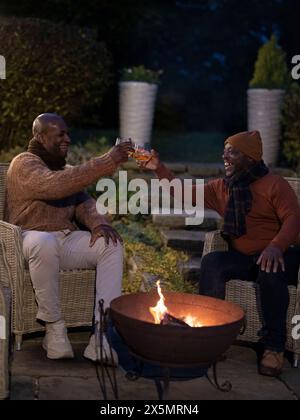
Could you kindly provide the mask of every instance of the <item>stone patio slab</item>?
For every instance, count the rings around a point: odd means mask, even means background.
[[[52,361],[47,359],[44,351],[40,348],[41,338],[25,340],[22,351],[14,355],[12,366],[11,400],[37,399],[46,400],[104,400],[97,378],[95,365],[82,358],[82,352],[88,340],[88,333],[69,334],[77,357],[71,361]],[[172,381],[170,387],[169,400],[178,400],[183,401],[196,400],[299,400],[300,370],[292,369],[287,361],[281,380],[263,377],[258,374],[256,353],[250,347],[234,345],[229,349],[226,360],[218,365],[218,375],[220,384],[229,379],[234,389],[229,393],[223,393],[214,388],[205,377],[186,381]],[[158,400],[158,394],[153,380],[142,378],[135,382],[129,382],[122,368],[116,370],[120,400]],[[113,394],[109,392],[109,399],[113,400]]]

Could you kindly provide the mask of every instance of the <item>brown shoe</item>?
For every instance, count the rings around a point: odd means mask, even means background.
[[[268,350],[267,349],[264,353],[259,369],[259,373],[264,376],[276,377],[280,375],[282,373],[284,361],[284,353],[275,352]]]

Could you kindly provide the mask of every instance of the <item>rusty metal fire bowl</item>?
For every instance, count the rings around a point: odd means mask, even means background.
[[[196,295],[168,292],[164,293],[169,313],[177,318],[181,318],[187,315],[191,315],[199,319],[203,326],[199,328],[181,326],[161,325],[155,324],[152,316],[149,311],[149,307],[153,307],[157,303],[158,295],[157,292],[139,293],[121,296],[111,302],[111,315],[114,325],[132,353],[142,360],[165,366],[191,367],[196,366],[210,367],[227,350],[237,337],[244,323],[244,311],[238,306],[226,301]]]

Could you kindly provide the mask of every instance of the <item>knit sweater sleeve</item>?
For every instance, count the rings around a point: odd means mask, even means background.
[[[226,199],[223,196],[222,192],[222,188],[223,180],[221,179],[217,179],[207,183],[204,188],[204,202],[205,208],[217,211],[220,215],[221,214],[220,209],[220,199],[222,200]]]
[[[57,171],[51,171],[39,157],[27,152],[25,152],[15,158],[12,162],[9,169],[8,174],[12,186],[22,194],[23,199],[38,200],[57,200],[78,193],[89,185],[98,181],[100,177],[111,175],[116,171],[116,165],[109,153],[102,156],[94,158],[84,164],[72,167],[67,167],[63,170]]]
[[[219,179],[207,183],[204,187],[204,207],[208,209],[213,209],[211,210],[219,211],[218,197],[218,191],[223,188],[221,185],[223,180]],[[166,166],[161,163],[159,167],[156,172],[159,179],[166,179],[172,181],[175,177],[174,175]],[[192,197],[193,205],[196,205],[197,202],[196,197],[196,185],[193,185],[192,190]]]
[[[96,200],[89,196],[86,192],[82,191],[78,196],[78,203],[75,210],[75,216],[76,220],[85,226],[91,231],[100,225],[110,225],[108,221],[104,216],[100,215],[97,211],[96,204]]]
[[[161,163],[156,171],[156,173],[157,177],[161,180],[162,179],[166,179],[170,181],[171,181],[176,178],[175,177],[173,173],[162,163]]]
[[[285,179],[278,177],[277,182],[272,185],[271,196],[271,200],[278,217],[281,223],[281,229],[271,243],[279,247],[284,253],[288,248],[289,246],[293,244],[300,231],[300,208],[297,197],[295,193],[289,184]]]

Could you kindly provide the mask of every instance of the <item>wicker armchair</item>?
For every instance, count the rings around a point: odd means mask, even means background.
[[[244,334],[239,336],[239,340],[251,342],[258,342],[260,338],[258,334],[262,327],[262,314],[260,306],[259,289],[255,283],[233,279],[227,283],[226,292],[226,299],[240,305],[245,310],[246,316],[246,329]],[[293,327],[292,322],[292,318],[296,315],[300,315],[300,273],[299,271],[298,282],[298,286],[289,286],[290,301],[287,318],[287,327],[288,333],[286,346],[286,350],[290,351],[294,353],[294,364],[297,368],[300,360],[300,340],[293,340],[291,331]],[[224,251],[228,250],[228,245],[223,239],[219,231],[206,233],[203,256],[209,253],[217,251]],[[292,178],[286,178],[295,191],[300,202],[300,179]]]
[[[0,400],[8,397],[9,393],[9,335],[10,337],[9,330],[9,318],[10,296],[10,289],[3,286],[0,282]]]
[[[25,334],[44,330],[44,326],[36,322],[37,306],[28,268],[25,265],[22,249],[22,237],[20,227],[12,225],[3,221],[5,196],[6,173],[8,168],[8,164],[0,164],[0,223],[1,251],[2,257],[0,261],[0,278],[7,278],[12,291],[12,306],[11,325],[12,333],[15,335],[17,351],[21,349],[22,337]],[[72,271],[60,271],[60,290],[63,316],[66,322],[66,327],[71,327],[88,326],[92,324],[94,305],[94,297],[96,273],[95,270],[72,270]]]

